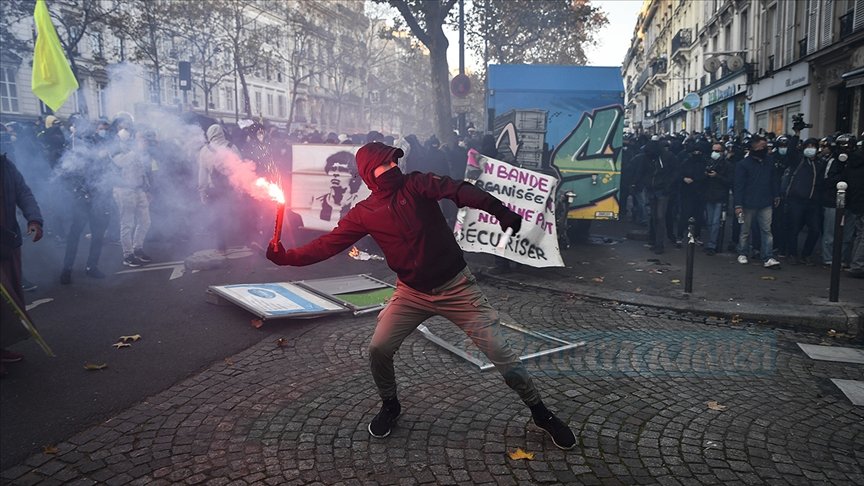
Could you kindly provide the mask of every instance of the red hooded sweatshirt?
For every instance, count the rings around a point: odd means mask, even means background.
[[[384,253],[388,265],[403,283],[419,291],[427,292],[442,285],[457,275],[466,265],[460,248],[438,205],[438,201],[444,198],[451,199],[460,207],[466,206],[485,211],[495,216],[505,229],[520,218],[495,197],[470,184],[429,173],[413,173],[405,175],[395,166],[377,177],[372,174],[378,166],[404,156],[403,150],[374,141],[358,149],[356,159],[360,176],[373,193],[369,197],[355,205],[332,231],[296,249],[285,250],[281,245],[274,251],[272,245],[268,245],[267,258],[280,265],[305,266],[326,260],[351,246],[367,234],[371,235]]]

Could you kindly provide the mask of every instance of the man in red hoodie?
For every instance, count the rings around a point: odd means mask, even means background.
[[[384,252],[389,267],[398,275],[396,291],[387,305],[380,313],[369,351],[372,374],[383,402],[382,408],[368,426],[371,436],[382,438],[388,436],[401,410],[397,396],[393,357],[404,339],[425,320],[435,315],[441,315],[458,325],[488,357],[507,383],[530,408],[534,423],[548,433],[557,447],[570,450],[575,444],[575,436],[567,426],[545,407],[528,373],[501,333],[497,311],[490,305],[467,266],[460,248],[438,205],[439,199],[450,199],[460,207],[466,206],[486,211],[498,219],[503,228],[518,233],[523,219],[493,196],[470,184],[429,173],[403,174],[397,166],[397,160],[405,154],[401,149],[373,141],[361,147],[356,154],[359,175],[373,193],[369,197],[355,205],[340,221],[334,230],[299,248],[287,250],[280,244],[268,244],[267,257],[276,264],[298,266],[314,264],[342,252],[369,233]]]

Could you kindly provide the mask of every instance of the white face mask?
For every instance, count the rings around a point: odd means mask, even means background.
[[[810,158],[816,157],[815,156],[817,152],[817,149],[812,147],[807,147],[809,148],[805,148],[803,152],[805,157]]]
[[[788,149],[785,147],[780,147],[779,149],[778,147],[778,152],[780,155],[784,155],[786,154]]]
[[[717,160],[721,159],[722,155],[720,152],[712,151],[711,155],[711,159],[713,160]]]
[[[843,153],[839,155],[838,158],[841,162],[846,162],[848,159],[848,155],[844,153]]]
[[[130,133],[125,128],[120,130],[119,130],[117,134],[119,139],[123,141],[127,141],[130,137]]]

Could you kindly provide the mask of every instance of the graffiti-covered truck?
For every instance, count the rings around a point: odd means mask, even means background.
[[[503,160],[528,168],[555,175],[560,179],[558,204],[567,204],[567,218],[583,220],[617,219],[619,212],[618,194],[624,117],[623,104],[624,89],[619,68],[554,65],[489,65],[486,103],[488,125],[496,138],[498,151]]]

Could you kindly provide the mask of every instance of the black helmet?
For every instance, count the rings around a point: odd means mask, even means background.
[[[804,147],[812,145],[812,146],[817,147],[820,145],[820,141],[817,138],[811,137],[804,141],[802,146]]]
[[[781,136],[777,138],[774,142],[774,146],[777,147],[788,147],[789,145],[789,138],[785,135],[781,135]]]
[[[822,147],[828,147],[832,148],[832,149],[836,147],[836,142],[833,136],[827,136],[822,138],[819,142],[819,146]]]
[[[854,135],[847,133],[848,134],[843,134],[837,137],[835,141],[838,149],[841,152],[850,152],[855,150],[856,141],[856,137]]]

